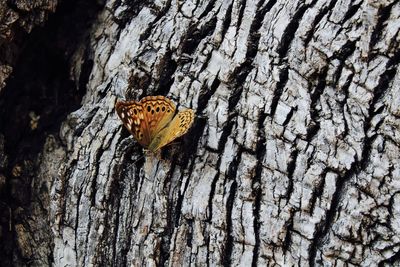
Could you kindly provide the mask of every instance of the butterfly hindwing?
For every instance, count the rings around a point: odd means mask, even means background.
[[[171,142],[177,138],[185,134],[191,126],[193,122],[194,118],[194,111],[190,109],[186,109],[179,112],[166,127],[159,132],[151,142],[147,148],[152,151],[156,151],[167,144]]]

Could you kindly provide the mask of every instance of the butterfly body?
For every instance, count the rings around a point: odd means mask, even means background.
[[[153,152],[155,152],[172,141],[186,133],[193,123],[194,117],[194,111],[190,109],[186,109],[176,113],[176,105],[170,100],[163,96],[147,96],[138,101],[118,101],[115,106],[117,113],[123,122],[125,126],[137,141],[145,148]]]

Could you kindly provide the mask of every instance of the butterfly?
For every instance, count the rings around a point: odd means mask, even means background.
[[[146,149],[152,152],[156,152],[163,147],[177,138],[185,134],[191,126],[195,117],[193,109],[187,109],[177,112],[175,104],[169,99],[163,96],[147,96],[138,101],[117,101],[115,108],[118,115],[125,126],[137,141]]]

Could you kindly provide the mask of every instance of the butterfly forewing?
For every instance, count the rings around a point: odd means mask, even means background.
[[[145,120],[147,123],[148,131],[150,140],[154,139],[154,138],[172,119],[174,115],[176,107],[174,103],[170,100],[162,96],[149,96],[142,99],[140,103],[144,110],[143,112]]]
[[[116,109],[117,113],[123,122],[125,126],[138,142],[143,146],[147,148],[151,140],[147,131],[147,124],[144,118],[144,113],[142,105],[138,102],[134,101],[120,101],[116,103]]]
[[[190,109],[185,109],[187,110],[180,111],[173,119],[168,126],[161,130],[155,137],[151,142],[147,148],[151,151],[156,151],[167,144],[186,133],[191,126],[193,122],[194,118],[194,111]]]

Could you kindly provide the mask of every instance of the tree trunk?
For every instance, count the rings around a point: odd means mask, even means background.
[[[45,26],[30,34],[20,55],[1,95],[0,168],[1,248],[12,247],[2,251],[0,265],[115,266],[340,266],[348,265],[379,266],[400,265],[400,90],[399,59],[400,1],[349,1],[174,1],[142,2],[108,1],[96,4],[85,1],[61,4]],[[138,99],[147,95],[166,95],[178,105],[196,110],[196,120],[188,133],[157,155],[146,153],[123,126],[114,109],[116,99]]]

